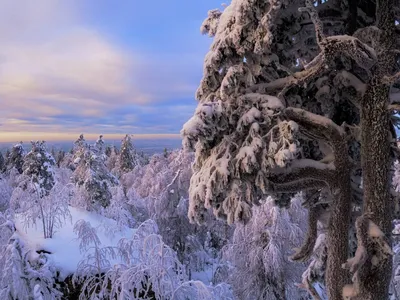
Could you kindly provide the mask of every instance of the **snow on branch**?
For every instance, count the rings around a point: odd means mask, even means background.
[[[208,16],[204,21],[201,26],[200,30],[202,34],[208,34],[210,38],[211,37],[214,37],[217,31],[219,20],[222,14],[222,12],[218,9],[215,9],[208,11]]]
[[[311,134],[322,135],[326,141],[330,142],[336,140],[341,139],[344,134],[344,130],[340,126],[336,125],[333,121],[328,118],[318,115],[312,113],[302,109],[296,108],[290,108],[285,109],[285,116],[292,120],[296,122],[302,127],[306,130],[310,132]]]
[[[345,70],[341,70],[336,76],[334,80],[339,81],[346,87],[352,86],[361,96],[365,93],[367,86],[364,82],[361,81],[358,77],[351,73]]]
[[[400,72],[397,73],[391,76],[384,76],[383,78],[383,82],[387,84],[392,84],[398,82],[400,79]]]
[[[282,193],[288,193],[297,192],[303,190],[319,189],[322,188],[327,187],[333,178],[335,169],[332,164],[326,164],[310,159],[298,159],[300,160],[295,160],[285,168],[275,169],[274,172],[270,173],[265,180],[268,181],[269,192]]]
[[[300,159],[292,162],[288,167],[284,168],[277,169],[267,177],[270,181],[276,184],[283,184],[302,181],[303,180],[309,180],[322,181],[329,182],[334,174],[335,167],[331,164],[321,163],[317,161],[309,159]]]

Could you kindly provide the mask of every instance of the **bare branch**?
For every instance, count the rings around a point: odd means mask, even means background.
[[[313,6],[313,1],[309,0],[305,0],[306,7],[303,7],[299,8],[300,13],[301,12],[308,12],[313,23],[315,28],[316,34],[317,43],[321,46],[322,41],[325,39],[325,35],[323,33],[323,24],[320,19],[318,15],[318,13],[314,5]]]
[[[295,252],[290,258],[291,260],[296,261],[305,261],[309,259],[310,258],[314,248],[317,237],[317,230],[318,212],[318,208],[314,206],[315,207],[311,206],[309,210],[307,235],[305,240],[303,244],[300,248],[295,249],[294,248]]]

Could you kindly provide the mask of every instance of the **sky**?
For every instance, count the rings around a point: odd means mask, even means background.
[[[202,75],[202,63],[211,43],[210,37],[200,35],[200,25],[207,15],[208,10],[221,7],[221,2],[214,0],[157,0],[153,1],[127,0],[0,0],[0,142],[37,139],[58,140],[75,139],[80,132],[92,136],[100,134],[112,138],[125,134],[164,137],[177,136],[182,126],[192,115],[197,104],[194,95]]]

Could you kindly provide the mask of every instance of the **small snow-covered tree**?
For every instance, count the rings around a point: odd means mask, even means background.
[[[66,219],[70,216],[68,206],[70,193],[66,192],[68,185],[56,182],[53,168],[55,164],[54,158],[47,151],[44,142],[32,142],[32,150],[25,156],[23,166],[23,173],[18,179],[18,185],[13,191],[11,199],[11,207],[15,212],[20,214],[26,227],[40,223],[42,227],[44,238],[52,238],[56,229],[63,225]]]
[[[11,184],[9,180],[9,179],[2,174],[1,176],[0,174],[0,212],[4,212],[9,206],[10,198],[11,200],[12,190]]]
[[[24,160],[25,151],[23,147],[22,142],[21,143],[15,144],[12,148],[8,155],[6,157],[6,165],[7,171],[9,171],[14,168],[17,169],[20,174],[23,172],[23,168],[22,168]]]
[[[48,195],[50,191],[53,187],[55,183],[55,178],[54,171],[55,161],[52,155],[47,151],[46,146],[44,141],[37,141],[32,143],[32,148],[30,152],[25,156],[22,168],[24,175],[28,176],[31,182],[34,186],[40,198]]]
[[[105,208],[101,211],[101,214],[106,217],[114,220],[118,223],[116,228],[107,228],[110,230],[119,230],[123,228],[128,227],[132,228],[136,225],[136,221],[133,215],[134,211],[133,207],[128,203],[128,199],[125,194],[121,185],[113,187],[110,190],[112,196],[110,201],[110,205]]]
[[[66,154],[64,150],[60,150],[58,151],[57,151],[54,157],[56,162],[57,167],[59,167],[60,168],[62,163],[65,158]]]
[[[35,185],[28,180],[21,183],[13,192],[10,200],[13,211],[20,215],[21,221],[25,227],[41,225],[44,238],[52,238],[56,232],[56,230],[64,225],[71,217],[68,204],[73,194],[70,192],[70,185],[64,185],[57,182],[49,193],[41,197],[37,192]]]
[[[0,152],[0,173],[4,173],[6,170],[6,162],[3,155],[1,151]]]
[[[144,157],[139,154],[136,150],[132,142],[132,137],[127,134],[121,142],[121,146],[114,171],[114,172],[120,176],[133,170],[137,166],[142,166],[146,163]]]
[[[73,174],[73,180],[80,189],[83,202],[75,203],[79,206],[82,206],[89,209],[100,209],[100,207],[106,207],[110,204],[111,196],[110,188],[117,185],[119,183],[116,177],[109,172],[106,166],[104,150],[104,142],[101,136],[94,147],[88,147],[82,134],[79,139],[75,143],[75,161],[77,166]]]
[[[95,154],[101,158],[101,159],[106,160],[107,158],[105,151],[106,149],[105,143],[103,139],[103,135],[100,135],[98,139],[96,140],[92,150]]]
[[[90,222],[83,220],[78,220],[74,226],[74,232],[77,234],[80,241],[80,251],[83,253],[87,253],[84,260],[80,261],[78,265],[77,270],[74,274],[73,279],[73,284],[82,283],[81,291],[79,299],[109,299],[110,292],[107,286],[109,282],[106,278],[104,273],[108,271],[112,266],[109,259],[116,259],[116,249],[109,247],[101,247],[101,242],[96,232],[96,229],[91,226]]]

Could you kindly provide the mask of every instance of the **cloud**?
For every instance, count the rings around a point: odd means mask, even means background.
[[[170,52],[163,53],[163,49],[156,45],[154,52],[146,52],[131,45],[118,44],[98,28],[88,24],[82,11],[82,2],[71,0],[58,1],[48,0],[29,1],[0,0],[1,7],[0,16],[0,103],[1,110],[0,130],[9,134],[13,132],[100,132],[118,133],[126,132],[149,133],[178,133],[181,125],[189,118],[195,104],[193,98],[200,76],[201,66],[204,47],[198,52],[191,39],[184,42],[196,51]],[[178,99],[184,99],[191,104],[181,106]]]

